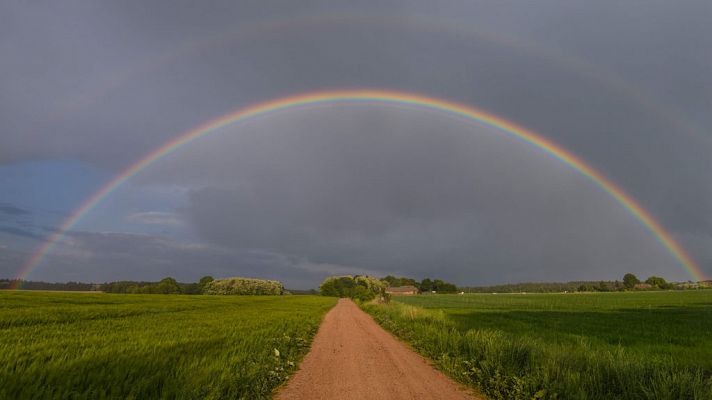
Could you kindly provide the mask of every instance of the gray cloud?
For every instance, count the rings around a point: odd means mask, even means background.
[[[15,206],[11,204],[4,203],[0,203],[0,213],[2,213],[11,216],[21,216],[30,214],[30,211]]]
[[[70,232],[56,248],[46,264],[41,265],[41,271],[30,275],[29,279],[42,279],[48,281],[59,281],[76,280],[96,282],[119,280],[158,280],[169,275],[183,282],[193,282],[206,275],[218,277],[233,276],[257,276],[284,281],[290,288],[312,288],[325,277],[336,272],[383,274],[381,270],[358,270],[351,267],[313,263],[301,257],[254,250],[238,250],[201,243],[179,241],[163,237],[117,232]],[[12,277],[27,255],[15,249],[7,249],[0,243],[0,275]]]
[[[183,225],[184,222],[179,215],[170,212],[154,211],[146,211],[132,214],[127,217],[128,221],[135,223],[154,225],[161,225],[174,226]]]
[[[633,4],[549,1],[532,4],[489,2],[381,2],[376,5],[313,1],[218,5],[196,9],[192,3],[128,3],[74,7],[67,5],[8,3],[0,5],[0,86],[0,121],[0,165],[28,160],[75,159],[117,172],[171,138],[211,118],[251,103],[298,92],[337,88],[372,87],[412,91],[476,105],[538,131],[585,159],[631,194],[682,241],[710,274],[712,264],[704,246],[712,236],[712,156],[712,113],[712,53],[700,50],[712,47],[711,5],[707,2]],[[538,150],[511,142],[483,128],[473,129],[436,115],[373,109],[332,107],[328,112],[288,112],[256,120],[185,148],[136,177],[136,184],[179,184],[189,190],[189,206],[172,216],[145,212],[156,207],[136,207],[127,221],[137,225],[163,223],[177,229],[190,229],[209,246],[192,261],[228,266],[257,251],[272,254],[269,263],[298,270],[297,265],[426,274],[436,270],[465,282],[612,277],[624,269],[673,276],[676,270],[655,240],[593,184],[542,156]],[[123,245],[86,239],[85,251],[112,253],[114,247],[140,246],[144,258],[126,256],[125,263],[145,266],[132,273],[150,275],[151,259],[159,270],[168,272],[168,246],[134,238]],[[2,203],[0,213],[14,218],[21,209]],[[52,271],[73,267],[57,258]],[[186,263],[176,263],[174,271],[190,271]],[[107,277],[115,263],[100,268]]]
[[[30,230],[17,227],[9,226],[0,226],[0,232],[2,232],[13,235],[18,236],[29,238],[37,240],[44,240],[45,236],[38,235],[38,234]]]
[[[425,276],[436,271],[441,275],[471,282],[510,279],[530,280],[540,276],[574,277],[617,276],[622,270],[657,271],[667,276],[685,277],[652,236],[600,189],[581,176],[533,148],[506,137],[490,128],[459,123],[446,117],[423,112],[360,106],[355,109],[344,106],[324,110],[294,112],[230,129],[210,137],[148,171],[143,178],[145,184],[166,179],[195,187],[184,212],[202,238],[221,246],[246,249],[259,248],[278,253],[298,254],[312,262]],[[210,154],[220,162],[200,162],[204,154]]]

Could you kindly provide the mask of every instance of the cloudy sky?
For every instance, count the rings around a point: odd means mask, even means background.
[[[262,0],[239,2],[51,2],[2,2],[0,12],[0,277],[14,277],[40,245],[84,200],[116,174],[167,141],[211,119],[249,105],[289,95],[323,90],[367,88],[413,92],[478,107],[534,130],[587,161],[644,206],[708,274],[712,275],[712,5],[709,1],[487,1],[275,2]],[[602,189],[541,150],[512,139],[495,129],[422,109],[371,104],[334,104],[322,107],[290,109],[229,126],[184,147],[143,170],[85,215],[27,278],[51,281],[153,280],[168,276],[191,282],[203,275],[279,278],[292,288],[314,288],[326,274],[358,273],[440,277],[465,285],[541,280],[618,279],[626,272],[685,280],[692,278],[648,231]]]

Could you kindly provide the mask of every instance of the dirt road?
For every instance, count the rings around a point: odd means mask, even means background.
[[[276,395],[276,400],[358,399],[386,399],[390,400],[411,399],[474,399],[467,391],[433,368],[422,358],[379,326],[350,300],[341,299],[333,309],[328,312],[313,342],[311,350],[302,362],[299,370]]]

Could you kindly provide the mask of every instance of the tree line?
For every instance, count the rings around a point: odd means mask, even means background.
[[[378,297],[385,299],[389,298],[386,292],[386,287],[413,286],[422,292],[454,293],[458,290],[454,284],[438,279],[433,280],[426,278],[421,281],[405,277],[397,277],[389,275],[381,279],[369,276],[361,275],[347,275],[343,276],[331,276],[326,278],[320,285],[320,295],[344,298],[350,298],[362,301],[368,301]]]
[[[42,290],[65,291],[94,291],[99,290],[99,284],[91,283],[86,283],[70,281],[71,282],[60,283],[37,281],[30,281],[14,279],[0,279],[0,290],[19,287],[25,290]]]
[[[381,279],[388,287],[409,286],[413,286],[422,292],[430,292],[434,291],[438,293],[453,293],[457,292],[457,285],[438,279],[431,280],[430,278],[425,278],[419,282],[414,279],[405,277],[396,277],[389,275]]]
[[[100,286],[100,290],[107,293],[130,294],[203,294],[206,286],[215,279],[210,276],[205,276],[195,283],[185,283],[177,282],[173,277],[167,277],[158,282],[132,281],[120,281],[105,283]]]
[[[680,283],[667,282],[664,278],[657,276],[650,276],[644,281],[639,280],[633,273],[628,273],[623,276],[622,281],[618,280],[614,281],[581,281],[559,282],[528,282],[512,284],[495,285],[478,287],[465,287],[460,289],[466,292],[471,293],[545,293],[568,292],[608,292],[642,290],[680,290],[701,288],[706,286],[686,282]]]
[[[356,275],[356,276],[347,275],[343,276],[331,276],[326,278],[320,285],[320,295],[327,296],[345,298],[350,298],[362,301],[368,301],[380,296],[385,296],[385,291],[386,285],[383,281],[373,277]]]
[[[425,278],[419,281],[412,278],[389,275],[381,279],[369,277],[356,278],[328,277],[329,283],[320,287],[320,292],[339,297],[366,298],[371,296],[370,292],[377,293],[380,289],[374,291],[372,288],[381,285],[385,287],[414,286],[421,292],[454,293],[460,291],[471,293],[522,293],[587,292],[608,292],[638,290],[679,290],[712,288],[712,282],[667,282],[663,277],[651,276],[642,281],[632,273],[626,273],[621,281],[530,282],[476,287],[458,287],[454,284],[438,279]],[[70,282],[62,283],[8,279],[0,279],[0,290],[18,287],[27,290],[88,291],[100,291],[108,293],[137,294],[206,294],[206,285],[215,280],[210,276],[204,276],[198,282],[192,283],[177,282],[173,277],[167,277],[158,282],[140,281],[117,281],[100,284],[94,283]],[[319,294],[317,290],[281,290],[294,294]],[[331,281],[332,278],[345,278],[340,281]],[[242,286],[235,290],[240,291]],[[377,286],[374,282],[379,281]]]

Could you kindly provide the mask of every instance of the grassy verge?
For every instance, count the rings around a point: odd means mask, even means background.
[[[189,399],[250,399],[269,398],[273,389],[283,382],[306,352],[325,312],[334,305],[335,299],[313,296],[219,296],[125,295],[35,292],[0,292],[0,398],[22,399],[26,398],[49,399],[55,398],[90,399],[118,398],[127,399],[162,398]]]
[[[678,293],[639,294],[631,293],[580,295],[507,295],[423,296],[403,298],[386,305],[365,305],[365,309],[384,327],[411,344],[415,349],[433,360],[438,367],[459,381],[473,386],[492,399],[712,399],[712,332],[712,292]]]

